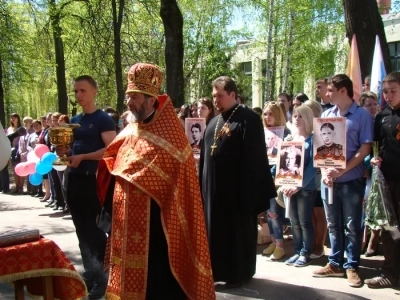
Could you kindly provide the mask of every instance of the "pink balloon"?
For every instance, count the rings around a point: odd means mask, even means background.
[[[34,152],[39,159],[41,159],[44,154],[50,151],[48,147],[46,145],[42,144],[36,144],[35,149],[34,147]]]
[[[30,161],[26,162],[25,170],[26,169],[28,173],[28,175],[33,174],[36,172],[36,164],[38,163],[34,162],[28,162]]]
[[[30,151],[27,156],[27,160],[28,162],[32,162],[36,163],[40,161],[40,160],[36,155],[34,152],[35,151]]]
[[[17,175],[23,177],[29,175],[27,165],[27,163],[25,162],[21,163],[20,163],[16,165],[15,170],[14,170]]]

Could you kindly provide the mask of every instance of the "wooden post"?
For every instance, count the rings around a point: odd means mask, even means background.
[[[42,277],[43,290],[43,294],[44,300],[52,300],[54,299],[53,288],[52,276],[44,276],[46,277]]]
[[[14,282],[14,286],[15,300],[24,300],[24,287],[23,280],[18,280]]]

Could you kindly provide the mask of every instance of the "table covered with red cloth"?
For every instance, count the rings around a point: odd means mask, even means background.
[[[0,282],[14,282],[18,280],[23,280],[24,285],[26,285],[28,293],[33,296],[41,296],[44,292],[41,277],[48,276],[52,276],[52,281],[54,294],[54,298],[62,300],[70,300],[83,298],[87,293],[86,285],[81,277],[64,253],[53,241],[45,238],[36,241],[2,248],[0,248]]]

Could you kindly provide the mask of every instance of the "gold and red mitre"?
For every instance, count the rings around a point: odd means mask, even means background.
[[[130,68],[128,72],[128,84],[127,88],[126,93],[130,93],[135,92],[146,94],[152,96],[157,97],[162,83],[162,73],[160,69],[156,66],[151,64],[145,63],[137,63]]]

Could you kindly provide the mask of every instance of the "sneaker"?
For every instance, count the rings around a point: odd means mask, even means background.
[[[265,256],[273,254],[276,248],[276,244],[275,243],[271,243],[265,250],[264,248],[262,255],[266,255]]]
[[[270,257],[270,259],[274,261],[275,260],[279,260],[281,259],[285,256],[285,252],[283,248],[276,247],[275,251],[273,253]]]
[[[297,267],[303,267],[308,266],[311,262],[311,261],[310,257],[304,256],[302,255],[295,261],[294,266]]]
[[[347,269],[346,272],[346,274],[348,281],[349,286],[354,287],[360,287],[362,283],[358,273],[358,270],[352,269]]]
[[[310,257],[311,260],[320,258],[325,255],[325,254],[324,250],[323,250],[320,255],[315,254],[311,254]]]
[[[373,279],[368,279],[363,282],[370,288],[376,289],[383,288],[389,288],[394,286],[396,281],[391,278],[386,277],[382,275],[382,276],[371,278]]]
[[[326,266],[316,270],[312,272],[312,276],[320,278],[321,277],[342,277],[344,276],[344,272],[340,269],[333,266],[329,263]]]
[[[300,257],[300,255],[296,254],[295,255],[291,257],[287,260],[286,259],[285,264],[290,266],[294,264]]]

